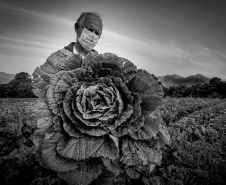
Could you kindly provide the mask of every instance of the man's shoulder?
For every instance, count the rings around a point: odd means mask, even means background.
[[[46,61],[49,63],[51,63],[51,65],[55,66],[55,67],[68,60],[68,59],[73,57],[73,52],[70,51],[64,47],[64,48],[58,50],[52,53],[48,56]]]
[[[56,51],[52,53],[51,53],[49,57],[53,56],[57,56],[61,58],[65,58],[73,54],[73,42],[72,42],[67,46],[66,46],[63,48]]]
[[[54,67],[55,69],[60,70],[68,70],[76,68],[77,66],[81,66],[82,62],[82,57],[79,55],[77,55],[72,52],[66,48],[65,47],[63,48],[58,50],[54,52],[47,58],[46,62],[50,65]]]
[[[65,49],[71,52],[72,53],[73,53],[74,47],[75,42],[71,42],[70,44],[64,47],[64,49]]]
[[[61,58],[65,58],[73,54],[73,53],[68,50],[64,48],[63,48],[61,49],[60,49],[52,53],[51,53],[49,57],[53,56],[57,56]]]

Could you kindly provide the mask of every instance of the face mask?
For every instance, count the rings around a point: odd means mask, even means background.
[[[85,50],[89,51],[93,49],[98,42],[99,38],[99,36],[92,32],[91,32],[85,28],[84,27],[80,37],[78,39],[79,42]]]

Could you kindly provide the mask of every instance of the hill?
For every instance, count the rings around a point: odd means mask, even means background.
[[[15,74],[9,74],[4,72],[0,72],[0,84],[5,84],[9,82],[13,79],[14,79]]]
[[[161,76],[158,77],[164,87],[177,86],[182,85],[186,85],[190,86],[192,85],[208,83],[210,79],[210,78],[205,77],[205,76],[200,74],[192,75],[187,77],[183,77],[179,75],[175,74],[171,75],[167,75]]]

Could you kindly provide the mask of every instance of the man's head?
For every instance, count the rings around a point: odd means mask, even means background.
[[[97,13],[91,12],[83,12],[77,20],[77,21],[74,26],[75,30],[75,31],[77,34],[77,38],[80,37],[81,34],[83,30],[83,28],[85,28],[90,31],[94,33],[100,37],[102,33],[103,26],[101,18]]]

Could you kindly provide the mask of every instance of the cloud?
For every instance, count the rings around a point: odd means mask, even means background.
[[[154,73],[158,75],[171,74],[175,73],[184,76],[200,73],[206,75],[210,77],[217,76],[226,79],[226,73],[225,75],[226,67],[226,54],[222,52],[212,50],[207,47],[200,45],[196,45],[182,46],[178,44],[172,43],[162,43],[154,42],[150,40],[141,40],[127,36],[122,35],[105,29],[103,37],[98,46],[101,51],[111,51],[117,54],[122,57],[128,58],[138,66],[138,68],[142,68],[146,69],[150,72]]]
[[[153,41],[149,38],[144,39],[140,39],[139,36],[135,37],[118,33],[109,29],[105,26],[100,40],[95,49],[100,53],[111,52],[130,60],[139,68],[145,69],[157,75],[174,74],[178,74],[184,76],[200,73],[209,76],[217,76],[226,79],[226,53],[212,50],[207,47],[200,45],[189,45],[185,46],[174,42],[165,42],[165,43]],[[29,72],[31,73],[35,65],[38,66],[44,63],[45,59],[53,52],[62,48],[70,42],[75,40],[75,34],[73,30],[74,21],[63,19],[58,17],[20,8],[16,8],[9,5],[0,3],[0,7],[18,12],[22,19],[25,17],[30,21],[27,26],[31,30],[23,30],[22,26],[21,29],[15,33],[15,30],[8,28],[6,33],[0,37],[1,44],[0,48],[1,66],[5,60],[12,60],[16,61],[18,56],[20,61],[24,60],[23,64],[28,63],[32,63],[32,67]],[[7,59],[6,55],[10,56]],[[13,15],[12,11],[9,13]]]
[[[32,41],[30,40],[26,40],[17,38],[13,38],[5,37],[0,36],[0,42],[3,44],[9,44],[17,46],[24,46],[29,48],[30,50],[39,48],[40,49],[57,49],[57,47],[55,45],[46,43],[40,42],[33,40]],[[35,39],[37,40],[37,38]],[[45,39],[44,37],[43,39]]]
[[[0,69],[1,73],[2,71],[10,74],[15,74],[21,72],[27,72],[31,75],[36,67],[38,66],[37,64],[41,62],[44,63],[44,61],[40,61],[40,60],[36,58],[32,58],[19,56],[14,56],[4,55],[0,55],[1,60],[0,61],[1,71]]]
[[[4,2],[0,2],[0,8],[4,9],[11,10],[22,13],[27,14],[33,15],[38,17],[41,18],[39,17],[49,20],[56,22],[60,22],[60,24],[66,25],[70,26],[72,22],[72,21],[65,19],[63,19],[58,17],[43,13],[32,10],[26,9],[20,7],[16,7],[12,6],[9,4]]]

